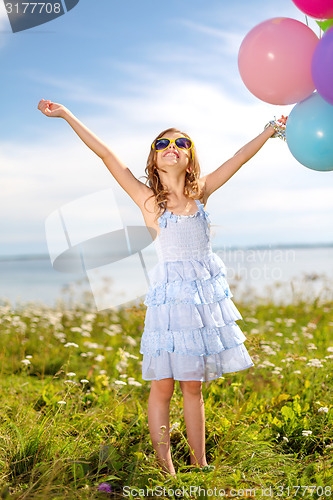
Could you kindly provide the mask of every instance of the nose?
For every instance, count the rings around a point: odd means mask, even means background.
[[[176,149],[176,147],[175,142],[170,142],[170,143],[167,149],[173,148],[171,149]]]

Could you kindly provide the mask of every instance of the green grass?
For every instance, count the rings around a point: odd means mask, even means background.
[[[13,309],[8,303],[0,307],[1,406],[0,413],[0,497],[18,499],[53,499],[148,498],[147,488],[160,488],[160,495],[150,493],[151,498],[201,498],[224,498],[212,493],[224,489],[225,497],[236,498],[307,498],[333,498],[333,403],[332,399],[333,335],[332,303],[328,300],[305,300],[297,294],[292,303],[281,305],[267,300],[241,301],[233,290],[236,304],[245,321],[237,321],[247,338],[246,346],[255,363],[255,367],[203,384],[206,418],[206,448],[208,463],[215,465],[215,472],[204,473],[191,470],[182,409],[182,395],[177,382],[170,409],[171,423],[181,423],[171,432],[172,454],[178,477],[166,479],[161,475],[150,440],[147,419],[147,406],[150,384],[141,379],[141,357],[139,350],[145,311],[143,306],[97,312],[86,304],[84,308],[77,305],[68,310],[60,306],[54,309],[32,304]],[[110,483],[112,494],[97,492],[97,486],[103,482]]]

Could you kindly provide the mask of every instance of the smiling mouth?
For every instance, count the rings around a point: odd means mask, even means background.
[[[179,154],[176,152],[167,152],[169,153],[165,153],[164,156],[164,157],[169,156],[173,156],[179,158]]]

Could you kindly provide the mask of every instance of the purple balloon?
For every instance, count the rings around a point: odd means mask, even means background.
[[[313,55],[311,68],[313,81],[319,93],[328,103],[333,104],[333,27],[327,31],[317,45]]]

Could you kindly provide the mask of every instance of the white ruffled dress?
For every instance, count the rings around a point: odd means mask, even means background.
[[[210,239],[209,215],[204,209],[204,205],[195,199],[198,209],[195,214],[187,216],[174,214],[167,210],[159,219],[160,233],[154,241],[159,261],[157,265],[149,271],[150,286],[144,302],[147,307],[143,332],[141,340],[140,352],[143,356],[142,369],[142,379],[147,380],[158,380],[166,378],[183,381],[208,381],[221,377],[223,373],[237,372],[255,366],[243,343],[247,339],[235,321],[243,318],[231,299],[232,295],[225,277],[225,265],[218,255],[212,251]]]

